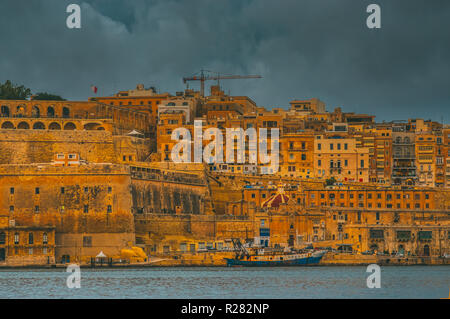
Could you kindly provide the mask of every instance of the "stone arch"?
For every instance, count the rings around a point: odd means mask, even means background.
[[[55,117],[55,110],[53,106],[48,106],[47,109],[47,117],[51,117],[49,118]]]
[[[101,128],[101,124],[97,123],[88,123],[84,125],[84,130],[95,130],[99,129],[100,126]]]
[[[48,126],[49,131],[50,130],[61,130],[61,125],[59,123],[53,122]]]
[[[1,117],[10,117],[10,110],[8,106],[6,105],[2,105],[1,108]]]
[[[70,109],[67,107],[63,107],[62,110],[62,117],[65,118],[70,118]]]
[[[39,118],[41,113],[39,107],[36,105],[32,107],[32,111],[31,116],[35,118]]]
[[[26,114],[26,105],[18,105],[16,109],[16,113],[17,117],[24,117]]]
[[[33,124],[33,129],[39,130],[43,130],[45,129],[45,125],[41,122],[37,122]]]
[[[14,124],[12,122],[8,121],[7,121],[3,123],[2,122],[1,128],[4,129],[15,129]]]
[[[26,122],[20,122],[17,127],[17,129],[30,129],[30,125]]]
[[[74,123],[70,122],[66,123],[64,126],[64,130],[76,130],[76,125]]]

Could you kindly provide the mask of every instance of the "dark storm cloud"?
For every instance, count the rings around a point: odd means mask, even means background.
[[[417,117],[449,120],[450,90],[450,2],[446,0],[423,1],[337,0],[298,1],[290,0],[188,0],[128,1],[114,0],[68,1],[55,0],[31,1],[3,0],[0,4],[0,81],[9,79],[32,88],[34,92],[43,91],[60,94],[69,99],[85,99],[91,95],[90,84],[97,84],[101,95],[109,95],[118,90],[133,88],[138,83],[156,87],[161,91],[175,92],[183,89],[182,77],[196,72],[202,68],[229,74],[261,74],[264,79],[225,81],[221,83],[226,91],[238,95],[248,95],[260,105],[268,107],[279,106],[286,108],[290,99],[316,97],[325,101],[329,110],[341,105],[345,111],[376,114],[378,120],[402,119]],[[79,3],[82,8],[82,30],[70,30],[65,27],[66,7],[70,3]],[[365,23],[367,17],[366,8],[369,3],[381,4],[382,12],[382,29],[369,31]]]

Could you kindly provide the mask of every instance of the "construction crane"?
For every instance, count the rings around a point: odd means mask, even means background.
[[[201,70],[200,75],[196,76],[188,77],[183,77],[183,82],[185,83],[189,81],[200,81],[201,87],[200,91],[202,98],[204,95],[204,91],[205,81],[208,80],[217,80],[219,83],[219,80],[228,79],[245,79],[258,78],[262,78],[262,76],[258,75],[225,75],[210,71],[205,70]],[[204,72],[217,73],[217,75],[208,75]]]

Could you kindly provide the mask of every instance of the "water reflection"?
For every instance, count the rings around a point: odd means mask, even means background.
[[[450,283],[449,268],[445,266],[425,266],[399,267],[382,267],[381,289],[367,289],[366,284],[366,267],[300,267],[278,268],[178,268],[122,269],[81,269],[81,289],[69,289],[66,285],[67,274],[63,269],[53,270],[0,271],[0,298],[245,298],[441,298],[447,296]]]

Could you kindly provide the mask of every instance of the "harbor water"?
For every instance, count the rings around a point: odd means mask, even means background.
[[[0,298],[172,298],[286,298],[448,298],[450,283],[450,266],[389,266],[381,267],[381,288],[367,288],[367,277],[370,275],[363,266],[318,266],[312,267],[237,268],[215,267],[208,268],[192,267],[121,269],[116,268],[92,269],[81,269],[81,288],[67,288],[66,280],[70,274],[63,269],[0,270]]]

